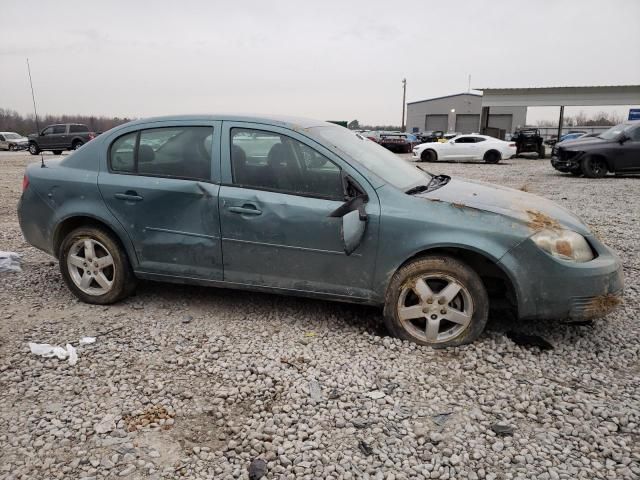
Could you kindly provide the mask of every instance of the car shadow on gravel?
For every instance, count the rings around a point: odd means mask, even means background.
[[[162,304],[181,305],[184,309],[200,311],[205,316],[207,311],[214,315],[229,315],[241,321],[263,317],[267,322],[282,322],[284,327],[294,323],[310,330],[346,331],[350,330],[382,337],[390,336],[383,322],[382,309],[370,306],[329,301],[317,299],[213,287],[205,287],[144,281],[139,284],[137,294],[125,302],[135,307],[141,303],[148,305],[158,302],[158,309]],[[578,324],[571,324],[553,320],[524,321],[516,319],[513,314],[505,310],[491,310],[485,331],[478,341],[488,337],[507,337],[507,332],[514,332],[542,337],[556,347],[573,344],[586,335],[593,335],[596,323]]]

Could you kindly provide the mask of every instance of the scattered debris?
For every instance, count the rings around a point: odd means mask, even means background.
[[[432,416],[432,419],[435,424],[439,426],[443,426],[447,421],[449,417],[453,412],[443,412],[445,413],[440,413]]]
[[[127,431],[132,432],[138,430],[138,427],[145,427],[153,423],[157,423],[161,420],[167,420],[174,417],[174,414],[170,412],[162,405],[154,405],[149,407],[141,414],[133,416],[126,416],[124,420],[127,424]]]
[[[369,423],[367,420],[360,417],[356,417],[351,420],[351,422],[355,428],[362,429],[366,428],[367,427]]]
[[[506,336],[518,345],[523,346],[538,347],[543,350],[550,350],[554,348],[553,345],[543,338],[539,336],[535,335],[531,335],[520,332],[514,331],[506,331]]]
[[[0,251],[0,273],[16,273],[22,271],[21,266],[21,255],[17,253],[13,252],[4,251]]]
[[[556,220],[541,212],[534,210],[528,210],[526,211],[530,218],[528,225],[533,231],[550,230],[560,230],[561,228],[560,224]]]
[[[368,392],[363,395],[374,400],[380,399],[385,397],[386,395],[383,391],[379,390],[376,390]]]
[[[79,341],[79,345],[82,346],[92,344],[96,342],[96,337],[82,337]]]
[[[514,430],[512,426],[505,423],[497,422],[499,423],[492,424],[490,428],[491,428],[494,433],[499,436],[503,436],[512,435]]]
[[[360,440],[358,444],[359,449],[367,456],[369,456],[373,454],[373,448],[363,440]]]
[[[77,352],[75,348],[70,344],[66,344],[66,350],[68,354],[69,358],[69,364],[70,366],[74,366],[77,364],[78,358]]]
[[[183,315],[182,322],[183,324],[187,324],[191,322],[193,319],[194,318],[190,315],[185,315],[184,317]]]
[[[48,344],[29,343],[29,346],[31,353],[46,358],[56,357],[61,360],[69,359],[69,363],[72,367],[78,362],[78,358],[76,350],[71,344],[66,344],[66,348],[61,347]]]
[[[338,389],[334,388],[329,392],[328,397],[330,400],[334,400],[340,398],[340,392]]]
[[[322,401],[323,400],[322,393],[320,385],[317,380],[314,379],[309,381],[309,391],[311,399],[314,403],[317,403]]]
[[[265,476],[267,472],[267,465],[266,461],[260,458],[255,458],[250,464],[248,468],[249,476],[249,480],[258,480]]]

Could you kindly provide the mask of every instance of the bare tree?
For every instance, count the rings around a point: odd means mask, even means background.
[[[116,126],[130,121],[132,119],[126,118],[98,116],[74,115],[49,115],[39,116],[38,121],[41,128],[49,124],[62,123],[79,123],[87,125],[90,130],[97,132],[103,132]],[[6,109],[0,108],[0,131],[11,131],[26,135],[37,132],[35,119],[34,115],[22,115],[15,111]]]

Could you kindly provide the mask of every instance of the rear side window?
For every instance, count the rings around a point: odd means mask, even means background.
[[[87,132],[89,131],[87,127],[83,125],[70,125],[70,130],[69,128],[70,133],[82,133]]]
[[[110,149],[110,166],[114,172],[131,173],[147,176],[155,176],[190,179],[210,180],[211,174],[211,157],[213,137],[213,127],[188,126],[186,127],[167,127],[144,130],[127,134],[120,137],[113,142]]]

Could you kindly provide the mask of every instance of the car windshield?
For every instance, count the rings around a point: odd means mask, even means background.
[[[360,163],[383,180],[400,189],[405,190],[409,187],[417,184],[431,177],[428,173],[407,162],[385,148],[361,135],[344,128],[326,126],[310,128],[310,132],[314,133],[331,143],[335,147]]]
[[[7,133],[4,135],[6,139],[17,139],[22,138],[19,134],[15,133]]]
[[[625,133],[632,129],[634,125],[632,124],[619,124],[601,133],[598,137],[607,140],[611,140],[615,139],[621,135],[619,134]]]

